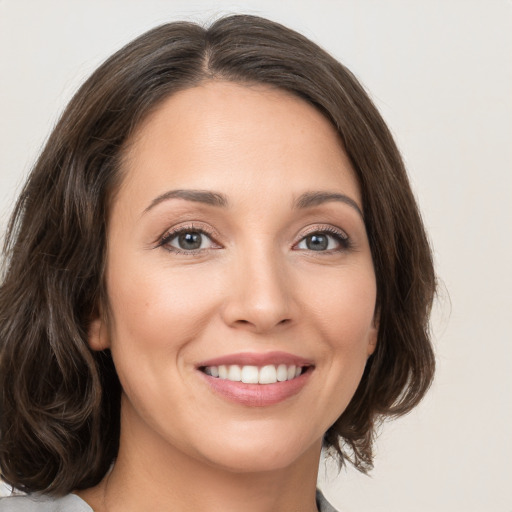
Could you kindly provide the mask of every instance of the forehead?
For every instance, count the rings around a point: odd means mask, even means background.
[[[164,101],[137,129],[125,155],[123,188],[135,189],[138,195],[152,196],[172,187],[222,190],[229,194],[231,189],[237,193],[243,189],[261,193],[278,190],[299,194],[312,188],[317,190],[332,189],[352,194],[359,203],[359,187],[354,173],[339,136],[332,124],[313,106],[288,92],[262,85],[245,85],[213,81],[176,93]]]

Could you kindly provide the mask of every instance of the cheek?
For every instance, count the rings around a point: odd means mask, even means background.
[[[323,282],[324,287],[313,287],[308,297],[311,319],[310,325],[314,326],[316,331],[321,333],[322,345],[320,349],[324,380],[322,385],[324,390],[322,407],[328,420],[322,426],[326,429],[338,418],[348,405],[360,382],[368,357],[372,352],[376,342],[377,330],[374,324],[374,314],[376,295],[376,285],[372,266],[368,265],[359,269],[347,268]]]
[[[137,269],[127,259],[116,267],[112,264],[107,283],[109,293],[111,316],[110,331],[111,349],[117,372],[125,393],[136,403],[139,411],[144,412],[160,389],[164,396],[174,397],[177,389],[176,382],[185,377],[186,369],[183,364],[183,355],[191,344],[198,336],[216,308],[212,301],[212,294],[204,294],[197,290],[201,280],[193,280],[186,274],[152,269],[146,265],[139,265]],[[180,389],[182,394],[187,394],[187,389]]]
[[[310,312],[316,317],[316,321],[325,334],[324,338],[335,348],[351,352],[366,351],[367,343],[375,333],[374,322],[376,295],[376,284],[372,266],[368,264],[360,267],[347,267],[331,276],[326,276],[323,282],[309,287],[310,291],[307,297]]]
[[[143,417],[153,418],[152,407],[161,399],[163,409],[167,400],[178,403],[187,402],[194,403],[193,391],[182,384],[190,379],[190,357],[193,352],[197,353],[197,340],[205,339],[210,325],[218,325],[215,319],[221,306],[223,294],[221,288],[225,280],[220,272],[214,272],[208,265],[198,266],[171,267],[163,254],[154,265],[127,258],[119,261],[117,267],[112,261],[107,281],[110,303],[110,345],[117,372],[126,396]],[[207,341],[218,340],[214,335]]]
[[[216,283],[211,280],[206,294],[199,287],[206,281],[196,272],[174,272],[167,266],[155,268],[132,261],[128,258],[115,265],[113,261],[107,279],[110,307],[110,339],[111,349],[117,372],[123,388],[130,401],[141,414],[148,418],[152,417],[150,410],[159,395],[175,400],[186,398],[187,389],[176,386],[187,370],[183,364],[183,355],[187,349],[197,338],[218,308],[214,301],[217,294],[211,292]]]
[[[199,331],[215,309],[215,284],[210,277],[208,282],[200,272],[186,271],[177,272],[170,269],[164,271],[160,268],[152,269],[146,265],[131,266],[137,270],[131,273],[126,266],[121,266],[111,272],[108,280],[110,304],[114,319],[114,327],[117,332],[115,338],[127,336],[135,341],[137,340],[146,348],[162,343],[168,347],[171,340],[185,340]],[[201,284],[208,283],[207,289]]]

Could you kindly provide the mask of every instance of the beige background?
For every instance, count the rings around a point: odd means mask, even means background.
[[[441,294],[433,322],[439,369],[435,385],[425,402],[409,416],[386,426],[377,443],[376,467],[370,479],[350,469],[339,476],[321,466],[321,486],[331,502],[345,512],[385,511],[512,512],[512,337],[510,333],[512,309],[512,2],[508,0],[342,0],[215,2],[211,1],[115,0],[0,0],[0,227],[3,231],[13,200],[38,151],[73,91],[104,58],[140,33],[160,23],[175,19],[207,21],[225,13],[244,12],[260,14],[294,27],[325,47],[354,71],[366,85],[392,129],[403,152],[434,246],[438,273],[448,291]]]

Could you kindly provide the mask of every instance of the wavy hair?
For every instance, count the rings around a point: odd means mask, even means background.
[[[10,220],[4,248],[4,271],[0,288],[0,466],[2,479],[23,491],[40,491],[57,495],[97,485],[115,459],[118,450],[121,389],[109,351],[93,352],[88,345],[88,328],[101,303],[107,303],[104,272],[109,207],[121,180],[120,164],[128,139],[144,118],[173,93],[212,80],[265,84],[295,94],[322,112],[338,131],[361,186],[365,222],[376,274],[379,329],[377,348],[367,363],[360,385],[346,410],[325,434],[324,443],[338,454],[341,465],[348,460],[365,473],[372,467],[372,447],[376,427],[383,418],[405,414],[420,401],[433,379],[434,357],[428,330],[428,321],[436,284],[429,244],[399,152],[385,123],[361,85],[348,69],[307,38],[277,23],[254,16],[238,15],[222,18],[207,28],[188,22],[169,23],[149,31],[118,51],[96,70],[73,97],[48,140],[23,189]]]

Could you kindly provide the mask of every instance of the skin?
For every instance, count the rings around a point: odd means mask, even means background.
[[[378,337],[375,319],[376,280],[364,223],[359,184],[333,125],[309,104],[285,92],[257,85],[246,86],[216,81],[180,92],[167,99],[138,129],[128,149],[123,169],[124,177],[113,202],[109,226],[106,282],[109,300],[108,313],[91,324],[89,343],[95,351],[110,347],[123,388],[119,457],[110,474],[96,487],[79,493],[96,511],[191,510],[264,512],[316,510],[315,491],[322,436],[348,405]],[[200,361],[240,352],[264,353],[278,350],[305,358],[315,364],[306,384],[296,395],[267,407],[253,407],[233,402],[213,392],[197,368]],[[222,207],[176,197],[154,203],[162,194],[176,189],[210,191],[224,195],[229,205]],[[162,239],[175,228],[204,232],[201,248],[193,252],[180,248],[176,237],[162,246]],[[294,208],[294,201],[305,192],[320,192],[343,194],[355,203],[332,200],[304,208]],[[311,233],[328,229],[349,238],[349,247],[329,233],[327,250],[310,250]]]

